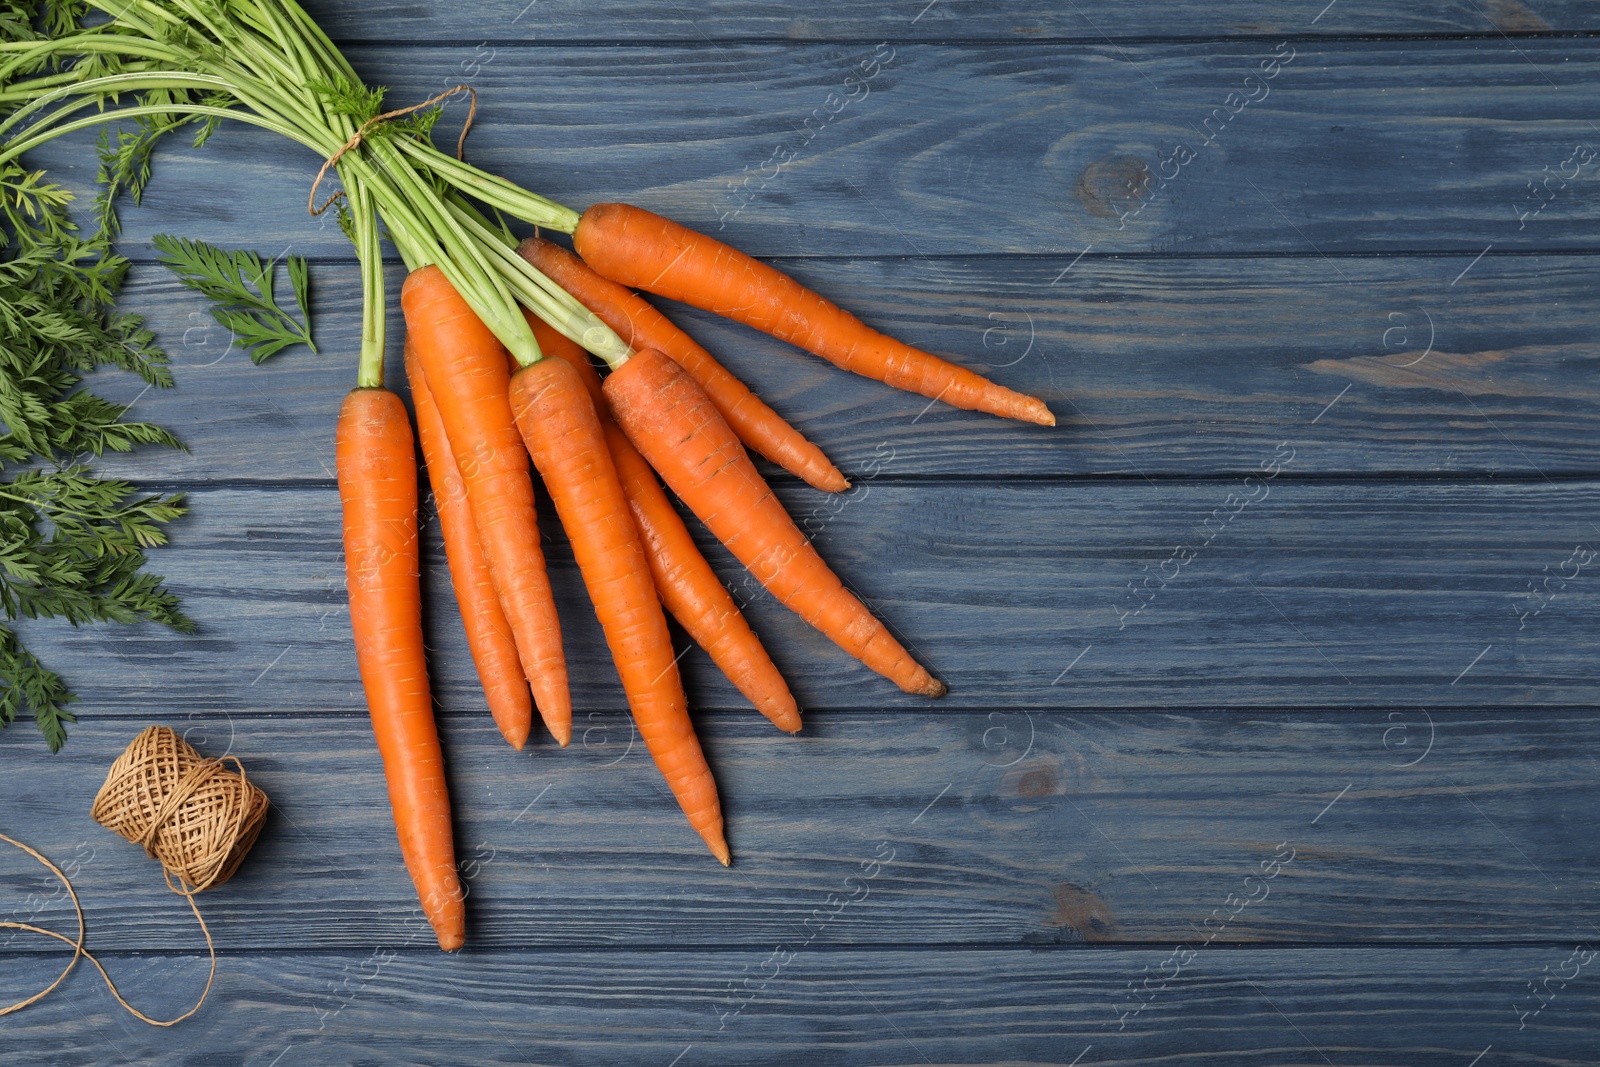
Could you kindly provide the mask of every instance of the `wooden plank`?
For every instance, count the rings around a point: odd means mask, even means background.
[[[1323,10],[1267,0],[1249,0],[1222,8],[1193,0],[1133,5],[1096,0],[1064,5],[1025,0],[909,0],[881,7],[831,0],[803,5],[714,0],[687,8],[667,0],[630,3],[624,13],[612,6],[514,0],[494,0],[473,5],[470,16],[457,9],[409,3],[357,4],[327,1],[306,5],[336,39],[415,41],[449,40],[536,41],[736,41],[753,38],[805,41],[849,39],[1034,41],[1044,37],[1096,41],[1151,37],[1194,37],[1428,34],[1517,34],[1584,31],[1599,28],[1593,7],[1574,0],[1483,0],[1469,4],[1440,0],[1395,5],[1366,0],[1344,0]]]
[[[854,496],[817,501],[808,489],[787,487],[779,493],[837,571],[952,687],[938,709],[1248,706],[1562,706],[1600,702],[1593,518],[1600,490],[1594,483],[1293,482],[1253,477],[1212,482],[864,483]],[[147,713],[152,684],[173,711],[360,709],[343,586],[337,495],[331,488],[204,488],[189,495],[194,511],[155,560],[202,629],[193,639],[158,630],[24,626],[36,652],[66,666],[89,708]],[[775,603],[713,542],[707,554],[734,588],[805,708],[929,708],[928,701],[902,695]],[[547,512],[547,546],[580,709],[618,708],[621,694],[563,537]],[[427,584],[437,693],[447,707],[478,706],[477,687],[456,621],[437,542],[430,542]],[[687,658],[692,701],[704,709],[744,706],[695,652]],[[1305,443],[1297,440],[1261,462],[1289,472]]]
[[[1109,45],[918,45],[799,45],[506,47],[471,79],[482,105],[469,149],[474,162],[578,207],[602,200],[626,199],[719,234],[754,255],[930,255],[1176,252],[1320,254],[1444,250],[1463,257],[1531,250],[1589,250],[1600,211],[1600,159],[1582,156],[1600,145],[1587,104],[1600,80],[1600,42],[1584,38],[1508,41],[1497,38],[1467,41],[1265,43]],[[125,215],[131,245],[167,229],[210,240],[340,255],[346,246],[336,227],[307,219],[304,198],[318,161],[264,133],[229,127],[198,153],[176,142],[162,150],[144,208]],[[420,100],[462,80],[459,64],[477,45],[423,49],[376,46],[350,50],[367,78],[391,86],[393,102]],[[87,138],[39,152],[33,162],[94,174]],[[1291,52],[1270,83],[1244,81]]]
[[[863,951],[801,953],[763,985],[765,947],[753,952],[398,954],[384,946],[334,954],[288,954],[225,960],[204,1014],[172,1031],[153,1030],[129,1019],[109,999],[88,967],[72,977],[60,995],[0,1023],[8,1039],[8,1062],[23,1065],[106,1060],[108,1051],[139,1063],[203,1061],[274,1067],[316,1063],[674,1065],[985,1064],[1105,1067],[1139,1064],[1399,1064],[1456,1067],[1472,1062],[1570,1067],[1592,1062],[1594,1012],[1600,1008],[1592,961],[1520,1029],[1514,1005],[1528,983],[1574,958],[1571,944],[1497,950],[1453,951],[1229,951],[1202,956],[1122,1030],[1116,1029],[1127,983],[1160,964],[1167,950],[929,952]],[[125,988],[142,1004],[175,1014],[188,1006],[204,977],[203,960],[164,955],[112,961]],[[746,979],[760,994],[736,1016],[737,994]],[[49,980],[41,959],[18,978]]]
[[[885,327],[1045,393],[1067,417],[1054,435],[948,412],[834,374],[702,314],[679,316],[859,476],[858,493],[828,501],[787,482],[779,490],[846,576],[955,687],[937,706],[904,699],[757,593],[748,608],[808,707],[808,730],[788,739],[746,710],[696,651],[683,660],[728,814],[737,867],[720,870],[688,830],[632,734],[564,541],[549,542],[578,685],[579,732],[571,751],[512,753],[482,714],[433,536],[429,628],[469,883],[472,948],[453,959],[430,950],[396,851],[349,648],[328,433],[352,368],[354,308],[347,248],[330,225],[298,214],[314,161],[235,129],[200,156],[170,145],[145,208],[128,212],[132,255],[158,230],[322,257],[325,353],[255,370],[224,350],[198,304],[143,265],[134,290],[178,353],[183,389],[140,397],[135,412],[186,431],[197,451],[106,465],[192,494],[196,510],[158,560],[205,629],[195,640],[143,629],[26,627],[28,638],[87,698],[70,748],[52,758],[24,723],[0,734],[2,826],[74,864],[93,932],[131,998],[159,1015],[182,1011],[203,975],[196,932],[140,851],[92,825],[85,810],[111,756],[145,722],[164,718],[212,754],[240,754],[277,803],[246,872],[202,902],[225,954],[215,1001],[197,1021],[160,1033],[127,1019],[84,967],[59,998],[1,1021],[6,1061],[305,1063],[1110,1063],[1567,1064],[1593,1061],[1596,1017],[1595,672],[1593,388],[1587,377],[1597,167],[1549,178],[1600,138],[1587,109],[1599,70],[1593,7],[1559,0],[1281,5],[1051,5],[918,0],[888,9],[643,1],[624,18],[595,5],[488,3],[467,16],[422,5],[320,6],[341,35],[366,40],[352,55],[402,103],[469,80],[486,105],[471,158],[574,202],[631,198],[770,256]],[[51,882],[0,850],[0,915],[70,925]],[[0,1005],[49,981],[61,954],[0,936]],[[1284,39],[1297,49],[1260,102],[1216,110]],[[1189,137],[1214,139],[1157,189],[1129,187]],[[33,161],[73,163],[80,187],[93,169],[84,142]]]
[[[701,716],[701,734],[718,777],[736,866],[722,870],[688,827],[620,712],[583,715],[570,751],[512,752],[481,712],[443,717],[473,948],[767,945],[797,937],[812,945],[1054,946],[1085,943],[1490,943],[1586,939],[1600,895],[1600,852],[1586,816],[1600,801],[1589,755],[1600,740],[1600,720],[1589,711],[1372,711],[1353,712],[819,714],[792,739],[751,714]],[[89,804],[115,754],[150,720],[170,724],[208,755],[236,754],[276,806],[245,872],[203,899],[218,945],[230,954],[390,945],[417,900],[400,860],[379,765],[363,715],[178,714],[149,706],[138,719],[98,717],[81,725],[56,757],[18,726],[1,734],[7,830],[74,870],[97,948],[158,952],[192,944],[192,917],[162,886],[156,864],[88,819]],[[72,911],[48,874],[21,855],[0,849],[0,917],[71,927]],[[54,952],[54,946],[0,932],[7,951]]]
[[[978,258],[934,261],[784,259],[780,264],[814,287],[847,303],[865,320],[1050,401],[1062,424],[1053,432],[954,410],[844,372],[753,330],[672,304],[666,309],[854,476],[1192,476],[1251,470],[1286,437],[1316,441],[1297,455],[1294,473],[1593,474],[1600,470],[1600,395],[1594,387],[1591,310],[1600,267],[1590,256],[1515,256],[1481,262],[1452,289],[1447,282],[1463,265],[1454,257],[1175,259]],[[139,399],[134,415],[175,428],[191,452],[148,451],[103,461],[104,468],[135,480],[326,480],[332,477],[332,435],[338,405],[353,380],[360,316],[355,266],[327,260],[313,266],[320,355],[296,349],[254,368],[206,313],[206,304],[152,264],[137,267],[123,306],[147,316],[173,357],[179,387],[162,394],[119,372],[103,375],[96,387],[123,400]],[[402,389],[397,312],[391,316],[391,383]]]

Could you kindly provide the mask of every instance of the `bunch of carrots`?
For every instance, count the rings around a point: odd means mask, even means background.
[[[601,203],[580,214],[439,151],[417,113],[387,113],[313,21],[291,0],[117,0],[100,21],[7,50],[0,76],[35,71],[33,122],[8,133],[0,163],[59,133],[122,115],[243,119],[302,143],[336,171],[343,187],[339,211],[361,262],[366,310],[357,382],[338,415],[337,456],[349,596],[357,657],[405,861],[442,949],[461,948],[466,931],[444,767],[425,664],[420,596],[415,441],[404,402],[384,385],[384,301],[380,238],[386,234],[410,269],[400,297],[406,325],[405,358],[419,437],[442,526],[452,581],[489,708],[503,736],[520,750],[531,735],[534,711],[561,746],[571,739],[570,679],[535,515],[535,468],[568,536],[640,734],[692,826],[724,865],[730,862],[716,786],[690,720],[665,614],[670,613],[759,711],[785,732],[800,729],[799,708],[784,679],[693,540],[668,490],[781,602],[903,691],[936,698],[946,690],[848,590],[790,518],[749,457],[752,450],[825,493],[850,485],[825,454],[635,291],[642,290],[733,318],[855,372],[950,405],[1049,426],[1055,420],[1042,402],[879,333],[788,276],[720,242],[634,206]],[[540,236],[517,242],[504,216],[571,236],[576,253]],[[70,117],[86,101],[104,102],[114,92],[146,95],[83,120]],[[83,79],[63,78],[72,56],[100,57]],[[128,58],[131,73],[93,74],[111,56]]]

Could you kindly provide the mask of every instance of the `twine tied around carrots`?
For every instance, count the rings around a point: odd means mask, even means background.
[[[365,121],[332,156],[323,163],[308,194],[308,211],[313,216],[320,216],[331,206],[346,195],[342,190],[333,194],[320,206],[316,206],[316,192],[329,170],[348,152],[359,146],[371,129],[397,118],[428,108],[462,92],[469,93],[469,111],[458,139],[456,154],[458,160],[463,158],[465,140],[474,122],[477,104],[476,90],[465,84],[459,84],[416,105],[379,114]]]
[[[196,1014],[208,996],[216,971],[215,945],[193,897],[232,878],[259,835],[270,803],[265,793],[249,781],[238,758],[207,759],[167,727],[153,726],[141,732],[113,764],[90,812],[99,824],[140,845],[161,864],[169,890],[186,898],[205,937],[211,961],[207,984],[192,1009],[168,1022],[152,1019],[124,1000],[102,963],[84,948],[85,920],[76,891],[63,871],[39,852],[1,833],[0,840],[20,849],[50,870],[66,889],[77,915],[78,929],[76,940],[53,930],[22,922],[0,921],[0,928],[15,928],[73,945],[74,955],[59,976],[45,990],[0,1010],[0,1017],[29,1006],[56,991],[82,956],[98,969],[116,1000],[134,1016],[153,1026],[169,1027]]]

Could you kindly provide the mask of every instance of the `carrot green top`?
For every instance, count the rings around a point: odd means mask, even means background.
[[[222,118],[233,118],[277,133],[302,145],[337,174],[343,193],[335,194],[341,226],[354,243],[362,265],[365,310],[358,381],[370,387],[381,383],[384,341],[380,224],[410,268],[434,263],[523,366],[543,355],[518,306],[527,305],[562,333],[619,366],[629,349],[611,330],[514,252],[514,240],[465,201],[463,192],[496,211],[541,227],[572,232],[578,213],[441,152],[429,136],[443,96],[411,108],[383,111],[384,90],[365,87],[343,55],[295,0],[93,0],[82,5],[53,5],[40,32],[12,19],[0,33],[0,168],[55,137],[108,122],[128,121],[106,163],[111,190],[142,191],[152,146],[164,133],[198,122],[202,141]]]

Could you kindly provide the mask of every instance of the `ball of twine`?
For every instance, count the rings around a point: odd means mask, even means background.
[[[204,891],[232,878],[259,835],[270,804],[265,793],[247,780],[242,764],[235,758],[207,759],[168,727],[152,726],[143,731],[112,765],[91,809],[91,816],[104,827],[141,846],[162,865],[170,889],[187,895]],[[237,771],[226,769],[230,759]]]
[[[71,900],[79,927],[76,938],[28,923],[0,920],[0,928],[15,928],[66,943],[75,952],[55,981],[35,995],[0,1009],[0,1017],[27,1007],[56,991],[83,957],[98,969],[115,999],[130,1013],[152,1026],[169,1027],[193,1016],[205,1002],[217,972],[214,942],[193,897],[231,878],[255,842],[263,826],[270,801],[262,790],[249,783],[237,758],[206,759],[168,728],[152,726],[142,732],[113,764],[90,812],[102,826],[141,846],[161,864],[169,889],[185,897],[201,928],[210,956],[210,970],[204,990],[192,1008],[172,1020],[156,1020],[138,1010],[123,997],[103,964],[84,947],[86,926],[79,898],[67,875],[45,856],[21,842],[0,833],[0,841],[20,849],[46,867],[61,882]],[[229,771],[224,764],[231,759],[237,771]]]

